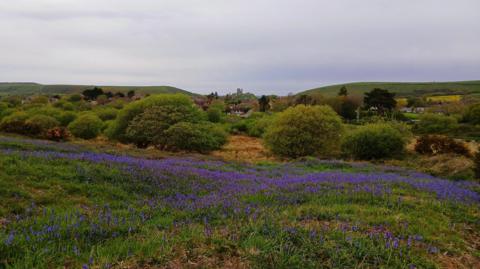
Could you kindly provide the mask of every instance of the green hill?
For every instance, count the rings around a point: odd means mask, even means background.
[[[350,94],[363,94],[375,88],[382,88],[396,93],[398,97],[432,95],[450,95],[454,94],[465,95],[480,95],[480,80],[476,81],[443,82],[361,82],[341,84],[316,88],[299,93],[300,94],[321,94],[325,96],[331,96],[336,95],[342,86],[346,86]]]
[[[0,95],[20,95],[43,94],[64,94],[79,93],[86,89],[94,88],[94,85],[46,85],[35,83],[0,83]],[[106,91],[119,92],[126,92],[133,90],[139,93],[149,94],[168,93],[183,93],[189,95],[196,95],[192,93],[178,88],[168,86],[97,86]]]

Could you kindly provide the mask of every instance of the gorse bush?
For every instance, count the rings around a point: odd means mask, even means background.
[[[68,130],[76,137],[86,139],[91,139],[96,137],[100,134],[103,124],[100,118],[94,114],[85,114],[81,115],[76,119],[68,125]]]
[[[141,128],[150,126],[137,123],[141,119],[146,123],[158,123],[167,119],[169,124],[161,130],[166,130],[169,126],[181,121],[185,118],[198,120],[203,117],[201,112],[193,103],[190,97],[180,94],[163,94],[161,95],[154,95],[144,99],[129,104],[120,111],[114,123],[109,127],[108,134],[111,139],[115,139],[123,142],[141,144],[149,144],[152,139],[152,135],[158,135],[152,131],[157,127],[153,127],[149,130],[144,130],[150,135],[141,135]],[[143,113],[149,108],[160,107],[158,110],[160,118],[156,121],[150,116],[158,112],[150,111],[142,116],[138,116]],[[130,126],[129,134],[127,134],[127,130]],[[135,138],[138,133],[139,139]]]
[[[457,119],[453,117],[437,114],[426,113],[419,118],[420,122],[417,124],[416,129],[419,133],[430,134],[438,134],[445,133],[453,129],[457,126]]]
[[[342,132],[342,123],[340,117],[328,106],[313,106],[297,105],[297,106],[289,108],[283,112],[279,113],[267,129],[264,137],[265,145],[275,154],[281,156],[294,158],[312,155],[325,155],[330,154],[339,144]]]
[[[431,155],[452,153],[467,156],[467,157],[471,156],[470,151],[465,143],[460,141],[457,141],[449,137],[440,135],[424,135],[417,139],[415,146],[415,151],[421,154],[426,154]]]
[[[374,124],[369,124],[362,126],[355,130],[354,130],[346,136],[342,145],[342,151],[347,155],[356,159],[363,160],[379,159],[397,157],[403,153],[406,141],[399,131],[391,125],[383,123],[378,123]]]
[[[206,123],[198,123],[198,124],[186,122],[180,122],[170,127],[165,133],[166,142],[165,145],[168,150],[179,150],[192,151],[204,153],[221,148],[221,146],[225,144],[227,136],[225,132],[218,126]]]

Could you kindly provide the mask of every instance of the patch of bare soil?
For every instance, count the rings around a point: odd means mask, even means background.
[[[261,139],[257,138],[239,135],[235,135],[230,137],[226,145],[221,149],[217,151],[212,152],[211,155],[216,157],[220,157],[227,160],[244,161],[248,162],[269,161],[274,161],[275,159],[265,148],[262,143]]]

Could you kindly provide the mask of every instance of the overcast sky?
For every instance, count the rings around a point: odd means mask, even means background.
[[[439,81],[480,79],[480,0],[474,0],[258,0],[76,0],[0,0],[0,81],[29,81],[58,84],[131,85],[170,85],[202,93],[214,90],[224,93],[239,87],[258,93],[270,93],[285,94],[328,84],[358,81]]]

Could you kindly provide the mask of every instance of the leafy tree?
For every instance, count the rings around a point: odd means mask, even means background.
[[[357,113],[356,111],[359,106],[353,100],[346,98],[345,97],[342,101],[339,114],[345,119],[352,120],[356,118]]]
[[[398,130],[389,124],[381,123],[376,123],[374,124],[367,124],[355,130],[346,136],[342,145],[342,149],[344,153],[356,159],[365,160],[388,158],[396,157],[403,153],[406,142],[406,140]]]
[[[278,114],[272,123],[267,129],[264,138],[266,146],[275,154],[281,156],[294,158],[311,155],[330,155],[332,151],[339,143],[342,131],[342,123],[340,117],[328,106],[311,106],[300,105],[290,108]]]
[[[103,90],[102,89],[98,87],[94,87],[93,89],[88,89],[83,91],[82,93],[85,98],[85,99],[90,100],[96,100],[98,96],[103,95],[105,94]]]
[[[127,97],[131,99],[132,98],[135,96],[135,91],[133,90],[131,90],[127,92]]]
[[[302,95],[297,96],[294,101],[296,105],[305,105],[305,106],[309,105],[313,105],[315,104],[315,100],[312,96],[305,94],[300,94]]]
[[[348,96],[348,92],[346,86],[342,86],[339,91],[338,96],[346,96],[344,97]]]
[[[69,130],[75,137],[86,139],[91,139],[96,137],[100,134],[103,123],[100,118],[94,114],[89,113],[81,115],[67,126]]]
[[[396,105],[395,94],[383,89],[377,88],[376,88],[371,91],[366,93],[365,92],[364,103],[367,108],[374,107],[376,107],[380,113],[394,109]]]
[[[213,124],[205,123],[199,123],[181,122],[171,126],[165,132],[165,143],[166,148],[170,150],[181,150],[205,153],[218,149],[226,142],[227,135],[220,127]],[[161,143],[164,141],[160,141],[157,143]]]
[[[270,108],[270,101],[269,97],[263,95],[258,99],[259,107],[260,112],[265,112],[269,110]]]

